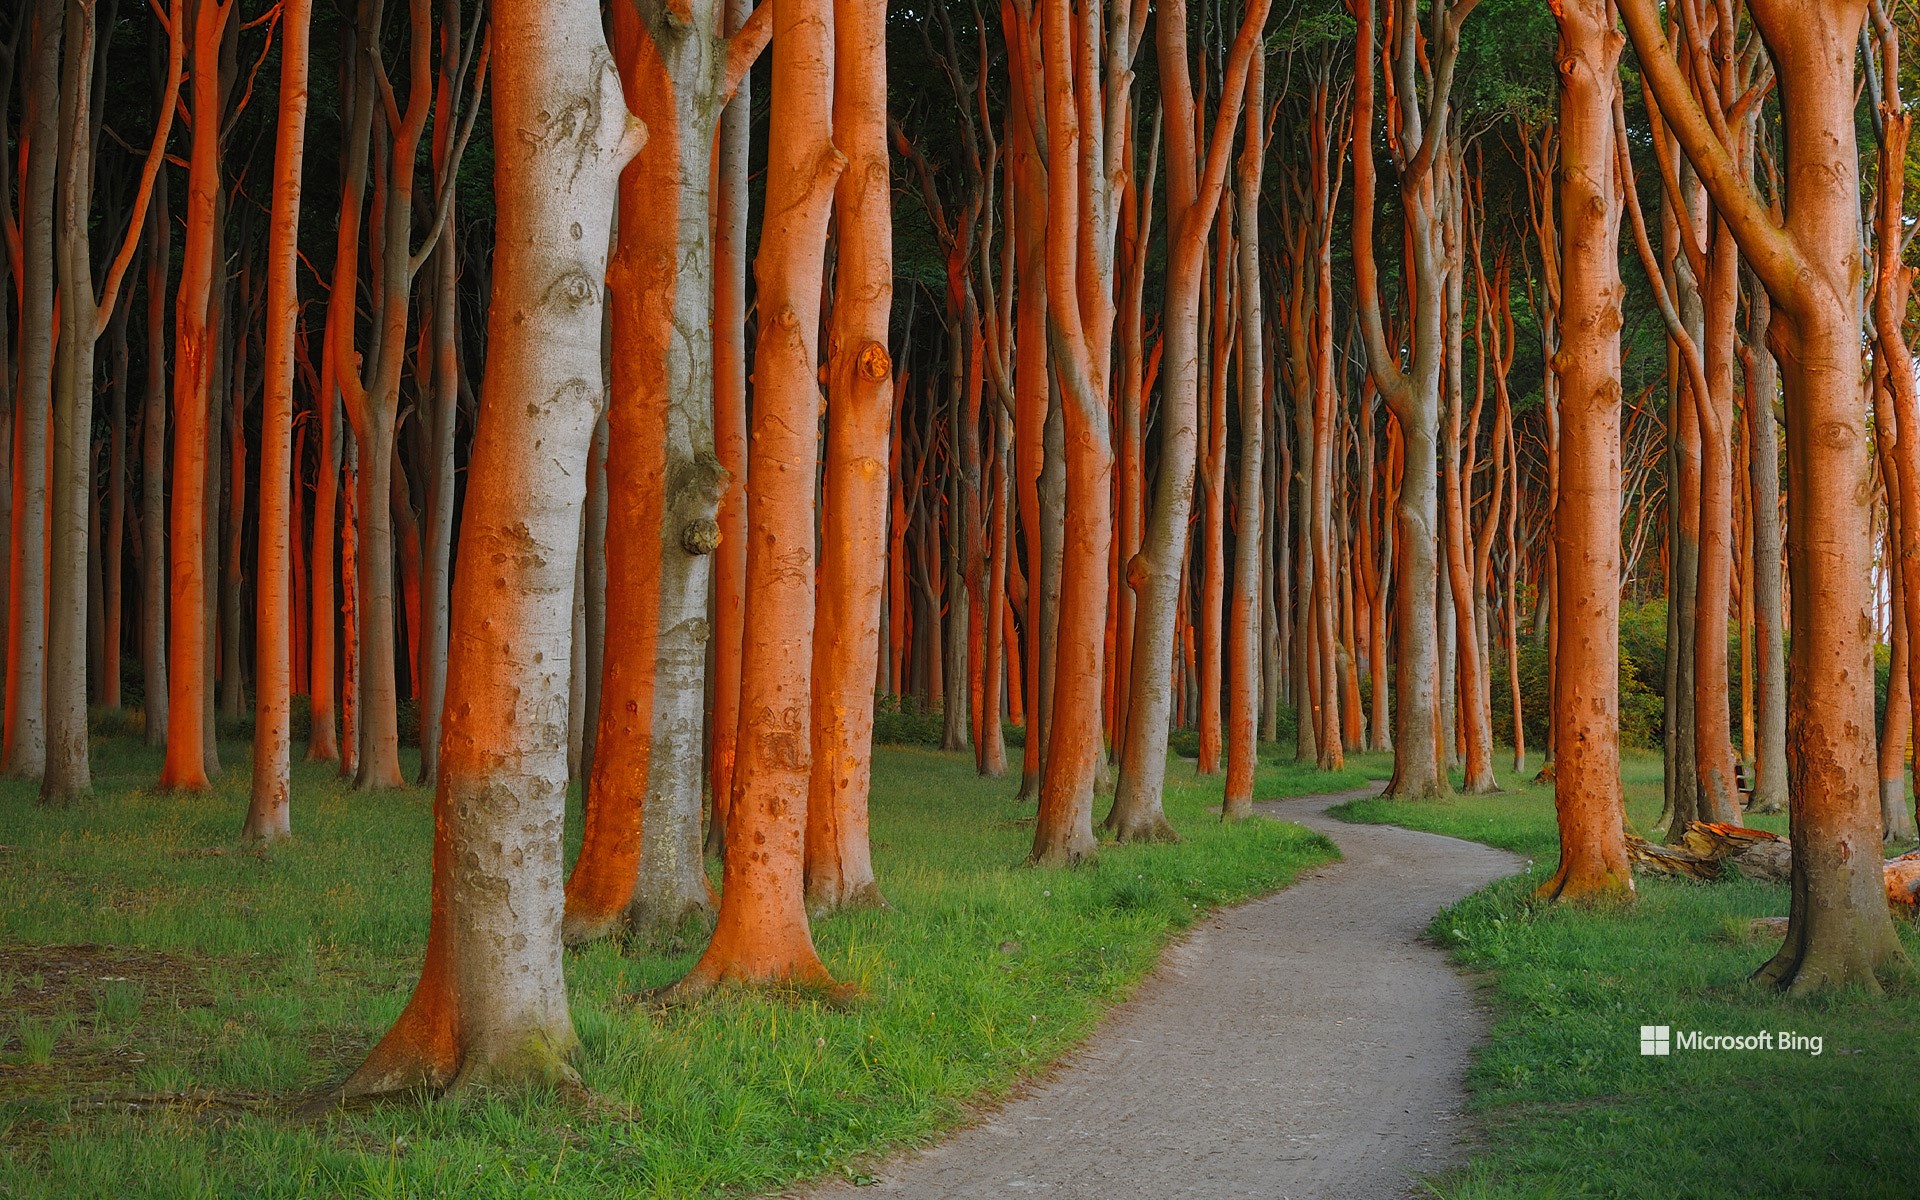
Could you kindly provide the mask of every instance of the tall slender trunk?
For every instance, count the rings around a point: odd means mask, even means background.
[[[1219,104],[1202,163],[1193,118],[1198,111],[1188,59],[1185,0],[1170,0],[1157,17],[1158,56],[1167,142],[1168,267],[1163,319],[1165,349],[1161,414],[1163,446],[1143,549],[1135,561],[1140,582],[1126,745],[1113,809],[1106,822],[1124,840],[1165,836],[1168,827],[1162,809],[1171,703],[1170,677],[1187,547],[1187,512],[1191,504],[1196,455],[1200,347],[1198,340],[1199,304],[1206,236],[1218,208],[1254,52],[1262,37],[1270,7],[1268,0],[1255,0],[1245,9],[1222,80]]]
[[[158,750],[167,745],[168,713],[167,591],[169,550],[166,511],[166,468],[168,359],[165,335],[166,287],[171,240],[167,177],[163,171],[156,180],[152,212],[147,223],[145,336],[146,384],[141,420],[141,469],[140,534],[144,557],[141,583],[142,675],[145,743]]]
[[[47,555],[49,418],[54,386],[56,259],[55,185],[60,148],[60,75],[63,6],[52,0],[37,0],[28,20],[23,127],[19,133],[27,145],[20,186],[21,274],[18,385],[14,400],[13,521],[6,718],[4,740],[4,770],[9,776],[41,780],[47,764]]]
[[[1430,18],[1438,37],[1426,50],[1431,77],[1425,102],[1415,86],[1419,20],[1414,0],[1395,0],[1392,58],[1396,64],[1400,187],[1411,272],[1412,354],[1404,371],[1387,345],[1381,316],[1373,233],[1375,0],[1349,0],[1358,23],[1352,129],[1354,175],[1353,244],[1358,307],[1370,369],[1401,430],[1404,472],[1397,502],[1396,593],[1395,769],[1387,794],[1412,799],[1440,796],[1447,790],[1442,763],[1439,674],[1441,657],[1434,617],[1439,601],[1436,554],[1439,513],[1436,487],[1446,265],[1439,239],[1442,213],[1436,173],[1444,159],[1449,124],[1448,105],[1461,27],[1478,0],[1457,0]]]
[[[1027,711],[1019,798],[1024,801],[1038,800],[1050,717],[1050,694],[1045,635],[1045,581],[1040,482],[1044,466],[1045,431],[1050,404],[1046,322],[1046,220],[1049,185],[1030,121],[1015,120],[1008,174],[1016,218],[1012,227],[1016,262],[1015,337],[1014,489],[1025,549],[1025,699]],[[1040,105],[1040,98],[1027,95],[1027,71],[1010,71],[1010,89],[1016,108]],[[1002,0],[1003,27],[1015,28],[1014,0]]]
[[[815,487],[819,464],[819,329],[827,226],[835,187],[848,161],[832,142],[835,14],[825,0],[774,0],[766,212],[756,265],[760,314],[748,488],[747,620],[756,633],[742,649],[742,720],[720,903],[714,935],[702,957],[673,990],[678,995],[697,994],[730,981],[825,984],[831,981],[813,946],[804,901],[804,840],[811,762],[811,663],[815,617]]]
[[[1916,836],[1914,813],[1908,802],[1906,771],[1914,719],[1909,682],[1910,633],[1906,617],[1904,565],[1896,552],[1906,514],[1899,508],[1898,483],[1893,477],[1897,470],[1883,442],[1879,449],[1888,499],[1886,530],[1888,578],[1890,605],[1890,677],[1879,733],[1878,774],[1883,837],[1888,842],[1911,840]],[[1876,378],[1876,428],[1885,428],[1880,419],[1889,407],[1881,398],[1886,392],[1883,378]]]
[[[1256,56],[1249,70],[1247,110],[1254,117],[1244,122],[1243,143],[1235,178],[1238,225],[1238,284],[1240,336],[1239,393],[1240,455],[1232,612],[1229,624],[1229,708],[1227,724],[1227,771],[1222,819],[1235,820],[1250,814],[1257,754],[1255,722],[1261,684],[1260,673],[1262,555],[1267,544],[1262,511],[1266,403],[1258,223],[1258,208],[1265,151],[1263,123],[1257,118],[1265,112],[1264,60]]]
[[[233,1],[192,0],[190,112],[193,116],[182,274],[175,307],[174,412],[175,421],[170,542],[171,567],[167,745],[159,784],[166,788],[203,789],[209,784],[207,712],[209,643],[206,619],[208,592],[206,519],[210,389],[215,357],[209,311],[216,285],[215,230],[219,191],[219,127],[222,119],[220,49]]]
[[[306,758],[310,761],[334,761],[340,759],[340,744],[336,724],[336,642],[335,571],[338,504],[343,453],[339,432],[339,402],[330,356],[323,356],[319,371],[321,383],[313,402],[320,433],[316,451],[316,478],[310,562],[309,695],[310,730]],[[335,319],[330,307],[328,322]]]
[[[1565,336],[1558,356],[1564,423],[1560,447],[1560,489],[1554,517],[1557,615],[1554,651],[1562,664],[1552,706],[1557,761],[1555,795],[1561,838],[1560,866],[1540,892],[1557,899],[1586,901],[1632,895],[1634,888],[1625,848],[1618,744],[1619,460],[1621,302],[1617,241],[1622,207],[1617,194],[1615,124],[1616,69],[1623,42],[1615,27],[1610,0],[1582,0],[1559,8],[1560,132],[1563,155],[1559,200],[1561,228],[1566,231],[1560,292]]]
[[[290,545],[300,532],[289,511],[292,490],[298,485],[292,453],[294,346],[298,315],[296,263],[308,96],[308,66],[312,0],[288,0],[282,10],[282,57],[267,270],[265,391],[262,412],[258,535],[255,728],[250,803],[242,832],[243,840],[271,841],[291,834],[289,811],[291,735],[291,634]]]
[[[1786,223],[1776,225],[1742,177],[1731,152],[1695,105],[1663,36],[1651,0],[1621,0],[1621,11],[1659,106],[1777,308],[1769,332],[1782,370],[1788,422],[1788,552],[1798,602],[1792,605],[1788,775],[1792,812],[1792,901],[1786,942],[1755,978],[1797,995],[1854,985],[1877,991],[1877,973],[1898,967],[1906,958],[1888,915],[1878,852],[1880,825],[1873,748],[1873,677],[1869,639],[1869,470],[1861,380],[1860,252],[1853,65],[1867,0],[1753,0],[1748,9],[1777,66],[1781,105],[1795,117],[1785,125]]]
[[[1893,406],[1892,421],[1879,421],[1880,430],[1892,427],[1891,455],[1887,456],[1890,523],[1894,522],[1892,510],[1898,507],[1899,559],[1897,599],[1904,602],[1909,696],[1920,679],[1912,642],[1920,626],[1920,387],[1914,380],[1915,362],[1906,338],[1904,323],[1912,277],[1898,248],[1905,244],[1905,169],[1913,119],[1901,101],[1898,29],[1878,0],[1872,0],[1870,11],[1880,60],[1878,166],[1873,228],[1878,251],[1873,289],[1872,319],[1877,364],[1885,371],[1885,385]],[[1913,829],[1914,815],[1910,809],[1896,826],[1884,795],[1889,834],[1896,828],[1905,833]],[[1764,320],[1764,310],[1754,309],[1755,319]]]
[[[426,437],[425,577],[418,636],[423,646],[419,685],[420,717],[420,786],[437,787],[439,739],[445,705],[456,482],[455,445],[461,366],[457,347],[459,243],[453,228],[445,229],[432,255],[432,348],[431,389],[422,388]],[[461,81],[456,66],[466,53],[459,0],[441,0],[440,65],[436,76],[432,144],[434,187],[451,210],[455,204],[459,163],[455,160],[456,107]]]
[[[433,906],[425,964],[415,995],[394,1026],[345,1086],[349,1095],[476,1085],[539,1086],[577,1079],[565,1061],[576,1044],[562,974],[560,866],[565,803],[564,728],[570,667],[570,605],[554,602],[571,589],[584,493],[583,469],[600,409],[600,288],[620,169],[640,135],[626,118],[596,5],[586,0],[494,0],[492,19],[500,50],[493,88],[493,127],[499,131],[494,174],[499,243],[495,255],[486,370],[472,460],[474,487],[466,502],[454,592],[448,689],[462,701],[446,713],[435,814]]]
[[[1772,309],[1766,293],[1749,269],[1749,352],[1746,367],[1747,395],[1752,441],[1748,454],[1753,500],[1753,538],[1756,654],[1759,678],[1755,773],[1751,809],[1764,814],[1787,811],[1787,788],[1785,636],[1782,577],[1783,536],[1780,517],[1778,370],[1767,342]]]
[[[806,805],[805,889],[808,907],[817,914],[879,901],[869,848],[867,805],[870,784],[874,678],[879,647],[879,617],[884,591],[888,480],[881,464],[891,440],[892,360],[887,347],[893,286],[892,227],[886,117],[886,0],[835,0],[832,144],[848,158],[835,193],[836,258],[827,368],[829,397],[818,606],[812,645],[811,773]]]
[[[99,533],[101,542],[100,589],[102,616],[99,703],[111,712],[121,709],[121,685],[124,599],[123,590],[126,514],[129,349],[127,330],[132,308],[132,288],[126,288],[122,303],[116,306],[108,331],[112,377],[109,390],[107,476]]]
[[[1225,551],[1227,492],[1227,423],[1229,362],[1233,336],[1233,222],[1228,212],[1219,221],[1214,234],[1214,257],[1210,274],[1212,286],[1206,309],[1210,322],[1202,337],[1209,344],[1202,390],[1206,394],[1205,469],[1201,472],[1202,522],[1200,545],[1196,548],[1201,574],[1199,605],[1199,685],[1197,774],[1212,775],[1219,773],[1222,742],[1223,607],[1227,590]]]
[[[713,221],[714,451],[729,480],[716,515],[720,537],[712,565],[714,654],[712,658],[709,777],[712,802],[705,846],[711,854],[722,850],[738,744],[741,658],[744,629],[746,541],[747,402],[746,284],[751,130],[751,75],[744,75],[720,117]],[[751,0],[726,0],[726,33],[733,36],[745,25]]]

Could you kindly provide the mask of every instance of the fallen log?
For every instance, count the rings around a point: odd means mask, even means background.
[[[1890,906],[1911,916],[1920,913],[1920,850],[1916,850],[1887,861],[1885,869],[1885,885]]]
[[[1626,837],[1629,857],[1638,871],[1648,874],[1712,881],[1723,878],[1726,866],[1745,878],[1771,882],[1788,882],[1791,869],[1791,848],[1788,840],[1770,832],[1721,823],[1690,822],[1676,844],[1660,845],[1631,834]],[[1920,915],[1920,850],[1886,861],[1885,884],[1889,905],[1897,912],[1910,917]]]

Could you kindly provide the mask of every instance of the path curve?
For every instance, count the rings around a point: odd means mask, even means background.
[[[1465,1149],[1463,1073],[1487,1026],[1467,983],[1421,935],[1438,909],[1523,866],[1517,857],[1479,844],[1390,826],[1350,825],[1324,815],[1326,808],[1372,790],[1261,803],[1258,810],[1326,833],[1341,847],[1343,861],[1304,875],[1277,894],[1213,915],[1171,947],[1146,981],[1054,1075],[935,1147],[868,1167],[879,1181],[857,1195],[967,1200],[1036,1195],[1071,1200],[1210,1200],[1235,1196],[1274,1200],[1403,1198],[1416,1192],[1415,1178],[1456,1162]],[[803,1193],[820,1199],[857,1194],[840,1182]]]

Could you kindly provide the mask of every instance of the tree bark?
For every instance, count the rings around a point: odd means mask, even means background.
[[[1254,0],[1245,10],[1227,62],[1204,164],[1199,158],[1194,117],[1198,110],[1188,65],[1186,0],[1170,0],[1156,18],[1166,137],[1169,252],[1163,322],[1166,349],[1162,370],[1162,455],[1142,551],[1128,570],[1139,595],[1126,743],[1114,805],[1106,823],[1122,840],[1163,839],[1170,831],[1162,807],[1172,694],[1170,684],[1196,460],[1199,369],[1198,315],[1206,236],[1218,208],[1253,55],[1263,34],[1271,3]]]
[[[166,287],[171,247],[171,223],[166,172],[156,178],[152,212],[147,225],[145,334],[146,384],[141,421],[141,470],[140,535],[143,547],[141,612],[142,624],[142,677],[145,744],[161,750],[167,745],[168,715],[167,585],[169,553],[166,496],[167,387],[168,369],[165,331]]]
[[[1550,716],[1555,727],[1555,800],[1561,839],[1561,862],[1540,895],[1579,903],[1632,897],[1634,888],[1625,846],[1618,740],[1619,539],[1621,491],[1619,462],[1621,285],[1619,272],[1618,237],[1622,208],[1617,188],[1633,185],[1616,175],[1614,101],[1623,39],[1616,30],[1611,0],[1580,0],[1559,6],[1560,135],[1562,150],[1559,196],[1560,226],[1564,233],[1560,288],[1563,338],[1557,358],[1564,421],[1560,443],[1559,489],[1554,516],[1556,621],[1554,651],[1561,664]]]
[[[191,0],[191,76],[192,145],[189,162],[183,266],[175,309],[174,411],[175,421],[172,487],[169,688],[166,753],[160,778],[161,787],[196,790],[208,787],[208,666],[210,649],[205,611],[208,599],[206,482],[209,466],[209,402],[215,350],[209,312],[216,286],[215,229],[220,180],[219,130],[222,119],[220,48],[234,0]]]
[[[811,771],[806,805],[805,884],[807,907],[816,915],[883,902],[874,877],[868,833],[874,688],[886,563],[888,500],[886,462],[891,437],[893,367],[888,345],[893,286],[892,229],[886,114],[886,0],[834,0],[833,143],[848,158],[835,190],[836,260],[827,368],[829,394],[818,606],[812,646]],[[998,711],[998,688],[981,704]]]
[[[268,842],[289,836],[291,725],[291,543],[301,533],[290,515],[291,492],[298,484],[292,452],[294,345],[298,315],[297,250],[308,99],[308,63],[312,0],[287,0],[282,9],[281,71],[267,270],[265,392],[262,412],[258,534],[255,727],[250,804],[242,830],[242,840]]]
[[[56,261],[55,238],[56,178],[60,147],[60,64],[63,33],[62,6],[54,0],[37,0],[28,20],[23,126],[19,132],[27,147],[20,187],[21,277],[17,391],[14,400],[13,519],[7,695],[3,757],[7,775],[40,781],[47,763],[47,553],[49,420],[54,384]]]
[[[623,615],[607,632],[593,778],[588,782],[588,829],[568,892],[567,936],[570,944],[606,934],[622,922],[645,938],[671,934],[690,916],[705,921],[711,908],[701,849],[702,781],[709,558],[720,536],[715,516],[727,478],[714,452],[712,425],[712,282],[708,201],[714,135],[735,56],[764,45],[750,31],[734,43],[719,35],[720,7],[711,0],[696,0],[683,16],[665,4],[647,0],[614,8],[613,37],[629,107],[649,130],[648,142],[622,176],[619,235],[609,275],[613,357],[607,457],[608,523],[605,552],[609,603]]]
[[[720,535],[712,566],[713,604],[712,708],[709,723],[709,783],[712,800],[706,839],[708,853],[722,852],[737,751],[740,708],[740,671],[744,629],[746,541],[747,399],[746,293],[751,117],[750,73],[743,73],[738,87],[721,115],[718,136],[713,227],[714,428],[715,454],[729,478],[716,515]],[[726,0],[726,33],[736,35],[749,17],[751,0]]]
[[[1795,118],[1785,126],[1786,222],[1777,226],[1743,180],[1730,152],[1693,103],[1662,34],[1651,0],[1621,0],[1622,13],[1661,109],[1777,307],[1770,337],[1782,368],[1788,423],[1788,551],[1798,602],[1792,606],[1788,774],[1792,811],[1792,906],[1785,945],[1755,978],[1797,995],[1853,985],[1877,991],[1877,974],[1906,962],[1887,914],[1880,868],[1867,584],[1870,564],[1865,404],[1860,389],[1862,359],[1853,62],[1867,7],[1865,0],[1823,0],[1816,4],[1753,0],[1749,11],[1777,66],[1782,107]]]
[[[562,974],[560,874],[566,788],[564,735],[570,667],[570,605],[588,454],[603,395],[599,374],[601,283],[620,170],[642,133],[626,116],[596,6],[588,0],[494,0],[492,19],[500,55],[492,87],[497,225],[486,371],[454,587],[448,691],[461,700],[446,713],[436,794],[432,917],[422,978],[407,1010],[346,1085],[347,1095],[576,1082],[565,1060],[576,1046]]]
[[[1258,115],[1265,113],[1264,59],[1256,56],[1249,69],[1247,110],[1253,117],[1243,123],[1243,144],[1235,179],[1238,226],[1238,283],[1240,335],[1239,392],[1240,455],[1232,611],[1229,626],[1229,708],[1227,724],[1227,769],[1222,820],[1238,820],[1250,815],[1257,755],[1255,722],[1260,700],[1261,594],[1265,540],[1262,507],[1266,402],[1258,222],[1258,213],[1265,149],[1264,129]]]
[[[756,634],[743,645],[741,726],[720,904],[713,937],[698,963],[669,991],[675,998],[697,995],[724,983],[788,983],[826,985],[831,981],[813,946],[804,900],[804,838],[811,763],[811,663],[815,617],[815,495],[819,461],[819,335],[826,235],[834,188],[848,160],[832,143],[834,13],[825,0],[774,0],[766,212],[756,264],[759,319],[748,493],[747,624]]]

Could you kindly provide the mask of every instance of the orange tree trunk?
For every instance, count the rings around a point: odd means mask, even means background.
[[[811,764],[811,672],[815,615],[815,483],[819,459],[818,337],[827,221],[845,158],[832,144],[834,13],[825,0],[774,0],[766,212],[756,267],[759,318],[748,492],[747,625],[755,634],[743,644],[740,740],[727,831],[721,902],[713,937],[698,963],[671,991],[680,996],[701,993],[723,982],[830,982],[813,946],[804,903],[804,837]]]
[[[272,841],[289,835],[291,655],[290,542],[299,535],[289,509],[295,484],[292,445],[294,354],[298,299],[295,274],[307,104],[308,51],[312,0],[289,0],[282,10],[283,39],[267,280],[265,393],[262,413],[258,544],[255,725],[250,802],[241,836],[249,841]]]
[[[146,334],[147,378],[141,425],[141,468],[140,535],[144,550],[141,585],[142,657],[146,745],[164,750],[167,724],[167,620],[165,602],[168,553],[166,530],[165,462],[168,397],[165,334],[166,282],[171,245],[171,232],[166,175],[163,171],[156,181],[153,209],[147,225],[145,330]]]
[[[1913,639],[1920,626],[1920,387],[1914,380],[1915,361],[1905,338],[1904,324],[1911,274],[1896,251],[1884,250],[1876,258],[1872,313],[1877,365],[1885,372],[1885,394],[1892,403],[1892,414],[1876,413],[1877,432],[1893,428],[1894,438],[1881,437],[1891,523],[1898,530],[1895,599],[1905,608],[1896,617],[1896,632],[1904,623],[1907,695],[1911,698],[1920,679],[1920,657],[1913,654]],[[1899,33],[1878,0],[1873,0],[1871,11],[1882,64],[1877,186],[1875,195],[1874,232],[1879,247],[1899,247],[1903,239],[1905,171],[1912,121],[1899,96]],[[1904,793],[1904,768],[1897,757],[1891,770],[1882,771],[1882,803],[1889,833],[1897,829],[1910,836],[1914,826],[1914,810],[1886,795],[1889,779]],[[1897,661],[1889,688],[1889,713],[1902,676]],[[1756,538],[1759,550],[1777,549],[1777,524],[1770,539]],[[1769,426],[1763,452],[1772,453],[1773,443]],[[1779,609],[1777,593],[1770,598],[1773,616]],[[1902,730],[1898,739],[1904,749],[1910,730]],[[1777,643],[1761,647],[1778,657]],[[1909,722],[1920,717],[1908,703]],[[1897,822],[1893,815],[1897,806],[1905,815]]]
[[[1112,533],[1112,433],[1107,404],[1107,374],[1116,312],[1112,284],[1118,199],[1107,164],[1123,155],[1132,63],[1138,31],[1121,5],[1111,6],[1104,59],[1096,65],[1094,48],[1101,42],[1098,10],[1083,10],[1075,21],[1067,0],[1047,0],[1040,16],[1048,154],[1048,229],[1095,231],[1095,236],[1047,238],[1048,332],[1061,384],[1065,495],[1052,718],[1030,862],[1053,867],[1091,859],[1097,850],[1091,820],[1094,781],[1101,749],[1104,658]],[[1108,103],[1099,120],[1081,119],[1096,112],[1101,94]]]
[[[808,907],[817,914],[881,902],[872,867],[868,831],[874,689],[886,564],[888,502],[886,462],[889,447],[893,373],[888,341],[892,291],[892,243],[886,115],[886,0],[836,0],[833,13],[834,49],[833,144],[848,157],[835,192],[837,242],[828,361],[829,398],[818,607],[812,646],[811,772],[806,805],[805,888]]]
[[[1619,464],[1621,287],[1618,262],[1619,198],[1615,192],[1613,104],[1622,40],[1614,29],[1609,0],[1579,0],[1559,7],[1560,127],[1563,157],[1559,203],[1564,238],[1560,295],[1564,337],[1558,357],[1562,406],[1568,417],[1561,436],[1559,501],[1554,517],[1559,685],[1551,705],[1557,751],[1555,794],[1561,842],[1561,863],[1541,894],[1570,901],[1632,896],[1633,883],[1625,848],[1618,748]]]
[[[1908,681],[1910,634],[1905,612],[1904,564],[1899,560],[1896,548],[1905,517],[1894,495],[1897,486],[1890,477],[1895,470],[1882,443],[1883,477],[1887,478],[1889,499],[1887,519],[1888,571],[1891,604],[1890,673],[1886,702],[1880,728],[1879,759],[1879,790],[1884,840],[1891,842],[1915,838],[1914,813],[1907,803],[1906,764],[1914,718]],[[1876,429],[1887,428],[1878,419],[1885,406],[1876,400]]]
[[[1783,947],[1755,976],[1759,981],[1799,994],[1855,985],[1878,990],[1877,974],[1906,960],[1887,913],[1877,848],[1880,830],[1875,778],[1869,599],[1869,468],[1863,395],[1853,62],[1867,7],[1865,0],[1754,0],[1749,11],[1777,66],[1782,107],[1795,118],[1785,126],[1786,223],[1778,226],[1741,177],[1731,153],[1690,98],[1650,0],[1621,0],[1622,13],[1660,107],[1776,306],[1770,337],[1782,368],[1788,423],[1788,554],[1797,602],[1792,608],[1788,757],[1793,859],[1789,929]]]
[[[575,1079],[565,1060],[576,1045],[562,975],[560,867],[566,790],[566,727],[571,658],[571,594],[576,568],[587,459],[600,407],[601,291],[619,172],[643,132],[626,117],[592,0],[496,0],[491,18],[499,51],[492,92],[496,140],[494,177],[498,230],[484,380],[454,586],[448,692],[460,700],[445,714],[435,812],[431,922],[423,973],[412,999],[392,1029],[345,1085],[347,1095],[478,1086],[542,1086]]]
[[[1207,308],[1210,318],[1207,388],[1206,462],[1202,477],[1204,499],[1201,546],[1199,552],[1201,575],[1199,629],[1198,775],[1213,775],[1219,773],[1222,735],[1223,606],[1226,592],[1225,543],[1226,508],[1228,375],[1233,332],[1233,298],[1232,294],[1233,222],[1223,217],[1215,231],[1211,297]]]
[[[729,478],[716,514],[720,534],[712,565],[713,603],[712,707],[708,723],[711,804],[705,847],[715,854],[721,850],[731,792],[738,732],[747,527],[744,501],[747,461],[746,263],[749,197],[748,178],[751,131],[750,75],[744,75],[721,116],[716,150],[713,233],[713,365],[715,454]],[[750,0],[726,0],[727,31],[731,36],[743,27],[751,9]]]
[[[1014,492],[1025,549],[1024,696],[1026,716],[1020,800],[1038,799],[1051,716],[1047,652],[1039,479],[1043,469],[1045,428],[1049,406],[1046,238],[1049,184],[1032,120],[1014,120],[1008,175],[1013,207],[1016,279],[1014,365]],[[1040,78],[1039,43],[1029,4],[1001,0],[1002,25],[1015,68],[1009,71],[1010,106],[1017,112],[1038,112],[1044,100],[1030,94],[1029,81]]]
[[[196,0],[192,16],[190,110],[193,115],[182,275],[175,308],[176,341],[174,399],[175,421],[171,518],[172,579],[170,601],[168,736],[160,780],[161,787],[203,789],[208,785],[206,731],[209,643],[205,618],[208,578],[206,567],[206,481],[208,474],[208,411],[214,350],[207,318],[214,285],[214,229],[219,180],[219,127],[221,116],[219,49],[233,1]]]
[[[1266,400],[1264,389],[1263,317],[1259,260],[1258,211],[1265,146],[1261,114],[1265,113],[1264,60],[1256,55],[1249,69],[1247,110],[1251,118],[1243,123],[1243,144],[1235,179],[1238,225],[1239,381],[1240,454],[1234,576],[1228,634],[1227,768],[1222,820],[1235,820],[1250,815],[1257,753],[1255,724],[1260,700],[1261,595],[1263,536],[1262,490]]]
[[[1373,139],[1375,2],[1348,0],[1358,24],[1352,127],[1354,154],[1353,246],[1358,307],[1370,369],[1401,431],[1404,472],[1397,503],[1396,588],[1395,768],[1388,794],[1404,798],[1429,798],[1445,794],[1443,730],[1440,725],[1440,655],[1435,618],[1438,602],[1435,534],[1440,524],[1436,483],[1438,427],[1443,352],[1443,289],[1446,275],[1437,176],[1448,131],[1448,99],[1459,51],[1460,28],[1478,0],[1455,0],[1429,22],[1439,35],[1426,51],[1433,61],[1431,95],[1397,93],[1400,182],[1410,271],[1412,354],[1404,371],[1386,341],[1381,313],[1373,232],[1374,188]],[[1411,62],[1421,23],[1413,0],[1394,0],[1394,57]]]
[[[707,193],[715,128],[730,75],[730,43],[720,36],[716,0],[697,0],[685,22],[656,0],[622,0],[613,10],[613,41],[629,106],[648,131],[648,142],[621,178],[619,238],[608,276],[613,352],[611,406],[608,414],[606,580],[609,610],[620,615],[607,626],[585,838],[567,893],[567,940],[574,943],[605,935],[622,922],[644,936],[672,933],[685,919],[711,909],[701,851],[702,779],[709,555],[718,543],[717,507],[727,479],[714,453],[711,419],[712,287]],[[761,42],[744,33],[732,46],[757,53]]]

